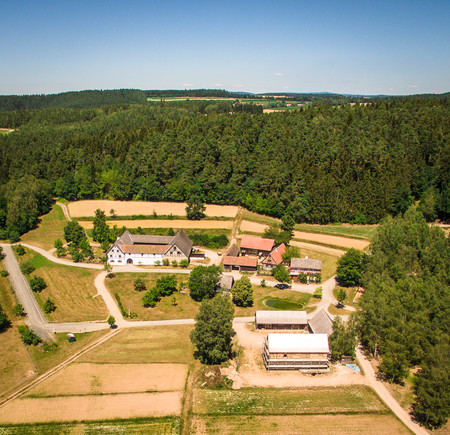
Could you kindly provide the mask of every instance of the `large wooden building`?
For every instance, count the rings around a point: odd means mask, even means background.
[[[185,259],[189,260],[191,254],[193,243],[181,229],[175,236],[137,235],[133,235],[127,229],[116,241],[107,252],[107,262],[111,265],[124,265],[128,264],[141,265],[154,265],[160,263],[165,259],[179,261]]]
[[[272,251],[275,245],[275,241],[272,239],[267,239],[263,238],[243,236],[241,241],[240,248],[240,255],[251,255],[259,257],[267,257]]]
[[[307,332],[309,331],[306,311],[289,311],[285,310],[281,311],[271,310],[261,310],[255,312],[255,325],[257,329],[280,330],[294,330]]]
[[[303,273],[308,275],[311,274],[317,274],[322,272],[322,260],[314,259],[310,259],[307,257],[303,258],[292,258],[290,264],[290,276],[295,279],[299,274]]]
[[[223,256],[223,266],[225,271],[231,271],[233,270],[242,271],[257,272],[257,257]]]
[[[275,249],[262,261],[262,265],[263,269],[267,270],[271,270],[283,262],[283,260],[282,256],[285,252],[286,251],[286,247],[284,243],[283,243]]]
[[[329,371],[329,356],[330,352],[328,342],[328,338],[326,334],[271,333],[267,335],[264,343],[263,354],[263,359],[266,370],[297,370],[310,373],[325,373]]]

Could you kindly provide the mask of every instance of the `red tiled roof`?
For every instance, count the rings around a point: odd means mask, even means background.
[[[223,258],[223,262],[224,266],[238,266],[257,267],[257,258],[255,257],[243,257],[227,256]]]
[[[285,252],[286,248],[284,242],[283,244],[276,248],[275,250],[271,252],[269,256],[273,259],[276,265],[278,265],[283,262],[282,256]],[[262,262],[264,263],[267,261],[265,260]]]
[[[251,249],[265,251],[271,251],[275,242],[274,241],[273,239],[269,239],[252,237],[248,237],[244,236],[241,241],[241,243],[240,247],[246,249]]]

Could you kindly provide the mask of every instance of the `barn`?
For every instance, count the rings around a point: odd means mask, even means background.
[[[257,329],[296,330],[308,332],[309,331],[306,311],[289,311],[261,310],[255,312],[255,325]]]
[[[257,257],[245,257],[225,256],[223,259],[223,266],[225,271],[233,271],[231,270],[257,272]]]
[[[329,356],[330,352],[328,342],[328,338],[326,334],[313,334],[269,333],[265,339],[263,349],[263,360],[266,370],[297,370],[310,373],[325,373],[329,371]]]
[[[260,257],[266,257],[270,254],[274,247],[275,243],[274,239],[269,239],[253,237],[244,236],[241,241],[240,246],[240,255],[252,255]]]

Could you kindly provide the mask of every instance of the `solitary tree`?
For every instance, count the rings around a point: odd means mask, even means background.
[[[193,220],[199,220],[205,217],[205,213],[206,208],[204,204],[198,196],[192,196],[187,200],[186,213],[188,219]]]
[[[94,216],[92,235],[94,241],[100,242],[102,244],[105,242],[109,243],[111,235],[109,227],[106,223],[106,218],[104,210],[96,209],[95,212],[95,218]]]
[[[345,290],[341,288],[341,289],[338,290],[337,293],[336,297],[339,303],[342,304],[345,300],[347,296],[347,294]]]
[[[42,277],[36,276],[30,280],[30,286],[33,292],[40,292],[46,288],[47,286],[46,282],[45,281]]]
[[[253,306],[253,288],[249,278],[247,276],[243,276],[241,279],[237,280],[232,289],[232,295],[233,303],[238,306],[243,307]]]
[[[362,256],[361,252],[353,248],[352,248],[339,258],[336,271],[338,279],[341,284],[345,286],[354,286],[359,284],[361,279],[362,263]]]
[[[192,299],[196,301],[200,301],[203,299],[208,298],[213,296],[215,292],[215,287],[221,276],[221,271],[219,267],[214,265],[209,266],[198,266],[193,269],[189,277],[188,285]]]
[[[49,298],[45,301],[44,306],[44,312],[48,314],[56,310],[56,306],[54,302]]]
[[[107,320],[108,325],[111,327],[115,324],[116,320],[115,319],[112,315],[110,315]]]
[[[201,305],[200,310],[196,318],[195,328],[191,333],[191,340],[197,349],[195,355],[203,364],[219,364],[226,361],[232,357],[232,339],[234,332],[232,324],[234,310],[229,298],[219,294],[211,300],[204,300]]]

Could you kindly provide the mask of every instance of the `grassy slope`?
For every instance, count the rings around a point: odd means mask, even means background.
[[[22,241],[36,246],[46,250],[53,249],[54,241],[59,238],[63,240],[64,234],[63,230],[67,222],[62,211],[61,207],[54,204],[50,213],[41,217],[41,221],[37,229],[32,230],[21,237]]]
[[[107,309],[101,297],[94,297],[97,293],[94,284],[95,276],[100,272],[52,263],[44,257],[28,250],[24,256],[18,258],[20,262],[31,261],[35,267],[35,271],[28,277],[38,276],[42,277],[47,284],[47,288],[39,293],[35,293],[36,298],[42,307],[48,297],[55,302],[57,308],[54,312],[48,315],[49,321],[62,322],[79,321],[102,320],[107,319]]]

